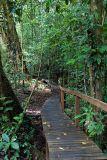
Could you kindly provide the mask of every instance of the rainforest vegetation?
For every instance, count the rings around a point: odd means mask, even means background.
[[[29,105],[33,91],[29,92],[26,98],[20,102],[21,95],[18,93],[22,91],[24,93],[28,92],[28,88],[33,84],[35,90],[35,84],[38,85],[38,80],[45,79],[55,85],[60,85],[70,89],[78,91],[107,103],[107,0],[1,0],[0,3],[0,156],[5,160],[15,160],[19,159],[24,160],[36,159],[35,156],[40,160],[44,160],[44,149],[38,149],[36,145],[32,142],[34,139],[34,135],[40,135],[36,125],[32,124],[32,117],[28,117],[25,113],[27,108]],[[80,119],[80,124],[87,133],[104,152],[107,153],[107,137],[105,136],[107,133],[107,113],[90,106],[86,102],[81,102],[82,104],[81,114],[74,118],[74,108],[70,105],[74,103],[74,98],[70,95],[65,95],[65,112],[69,115],[72,120],[79,117]],[[36,155],[33,154],[32,148],[36,151]],[[83,126],[85,123],[85,129]]]

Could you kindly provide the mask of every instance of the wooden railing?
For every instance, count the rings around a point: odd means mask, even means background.
[[[99,100],[89,96],[83,94],[76,91],[74,91],[61,87],[60,86],[61,94],[61,107],[63,112],[64,110],[64,93],[68,93],[68,94],[76,96],[75,97],[75,115],[81,114],[80,113],[80,99],[84,100],[84,101],[88,102],[92,105],[101,109],[107,112],[107,103],[105,103]],[[78,128],[79,124],[79,119],[76,119],[75,122],[75,123]]]

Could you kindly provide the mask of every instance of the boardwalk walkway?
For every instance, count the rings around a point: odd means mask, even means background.
[[[75,126],[70,120],[62,111],[60,105],[60,98],[57,93],[56,94],[49,98],[45,103],[41,114],[42,118],[43,127],[47,142],[47,160],[105,160],[107,159],[101,151],[96,145],[93,141],[92,141],[79,129],[75,127]]]

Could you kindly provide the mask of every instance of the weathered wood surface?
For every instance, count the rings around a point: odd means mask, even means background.
[[[91,160],[105,160],[107,159],[102,152],[95,144],[95,143],[90,140],[81,130],[75,127],[75,126],[70,120],[62,111],[60,105],[60,98],[56,95],[54,95],[46,101],[43,107],[42,114],[41,112],[43,127],[47,142],[48,147],[47,151],[48,157],[47,155],[47,160]]]
[[[92,97],[85,95],[76,91],[74,91],[61,87],[60,86],[61,91],[65,92],[72,95],[76,96],[87,102],[88,102],[93,105],[107,112],[107,103],[101,101]]]

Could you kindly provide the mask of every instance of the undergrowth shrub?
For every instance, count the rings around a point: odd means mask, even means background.
[[[2,97],[1,99],[0,97],[0,104],[3,104],[3,106],[0,106],[0,129],[0,157],[3,157],[4,159],[5,160],[12,160],[23,159],[23,157],[28,159],[29,160],[30,160],[32,156],[31,153],[31,149],[33,148],[33,144],[31,142],[35,132],[36,132],[36,129],[35,129],[31,126],[30,121],[27,117],[26,119],[24,112],[14,117],[11,121],[8,115],[8,111],[13,110],[12,106],[11,105],[12,101],[10,100],[6,100],[6,97]],[[8,107],[7,105],[8,103]]]
[[[93,106],[89,105],[89,103],[82,101],[80,101],[80,113],[79,115],[75,115],[75,97],[71,95],[67,95],[66,97],[66,101],[64,102],[66,102],[65,109],[66,114],[69,116],[72,121],[75,121],[75,119],[79,119],[80,123],[80,128],[84,130],[88,135],[91,138],[95,141],[100,148],[102,148],[102,149],[105,153],[107,149],[107,139],[106,141],[105,137],[104,133],[105,135],[107,128],[106,130],[107,113],[105,113],[105,112],[101,110],[95,111],[94,110]]]

